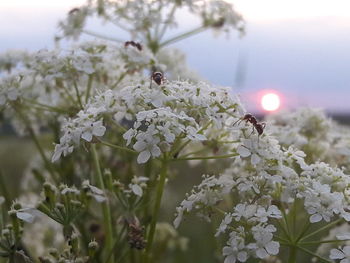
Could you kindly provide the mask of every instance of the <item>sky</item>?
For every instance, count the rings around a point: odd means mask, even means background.
[[[246,22],[246,33],[245,37],[240,37],[234,31],[228,39],[225,35],[216,36],[210,31],[185,40],[175,45],[186,52],[188,60],[190,66],[195,69],[204,77],[215,84],[233,87],[233,92],[239,93],[247,106],[247,110],[255,111],[260,109],[259,101],[264,91],[276,91],[282,98],[281,108],[293,108],[301,106],[310,106],[323,108],[332,112],[350,112],[350,0],[229,0],[243,16]],[[84,0],[0,0],[0,52],[10,49],[22,49],[35,50],[54,47],[53,37],[57,31],[57,21],[63,18],[70,9],[84,3]],[[180,24],[183,29],[188,28],[192,21],[183,16]]]

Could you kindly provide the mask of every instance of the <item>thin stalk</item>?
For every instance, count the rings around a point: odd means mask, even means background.
[[[106,240],[106,252],[113,251],[113,233],[111,218],[111,215],[109,206],[108,201],[101,203],[102,208]],[[104,191],[105,189],[101,170],[97,151],[96,150],[96,145],[92,143],[92,151],[93,157],[96,173],[96,180],[98,187]],[[105,263],[112,263],[113,261],[113,252],[111,258]]]
[[[316,245],[326,243],[330,243],[345,242],[350,240],[348,239],[346,240],[329,240],[315,241],[305,242],[301,242],[298,244],[303,245]]]
[[[110,146],[108,147],[114,148],[120,150],[126,151],[134,154],[135,154],[139,153],[137,152],[136,151],[129,148],[113,144],[107,142],[102,140],[99,140],[101,144],[105,145],[106,146]]]
[[[68,97],[68,98],[73,104],[74,106],[76,103],[76,102],[73,97],[70,93],[68,89],[67,89],[63,83],[62,82],[62,86],[61,86],[65,92]]]
[[[230,158],[238,156],[237,152],[232,154],[220,155],[214,156],[210,156],[194,157],[189,157],[181,158],[171,159],[171,161],[176,161],[193,160],[202,160],[219,159],[223,159]]]
[[[324,262],[328,263],[332,263],[332,261],[330,261],[322,257],[311,251],[300,246],[298,246],[298,248],[306,253],[319,259],[323,261]]]
[[[307,222],[304,227],[299,236],[297,237],[296,242],[298,243],[301,238],[303,238],[304,234],[307,232],[310,227],[310,225],[311,225],[309,220],[307,220]]]
[[[162,161],[161,171],[160,172],[160,176],[158,184],[157,189],[155,204],[153,212],[152,221],[151,219],[150,229],[148,234],[146,250],[146,258],[145,262],[147,263],[150,262],[151,257],[151,253],[154,237],[156,226],[157,221],[159,213],[164,188],[167,175],[168,162],[166,158],[165,157]]]
[[[51,175],[53,180],[56,182],[57,182],[57,180],[55,176],[55,173],[53,169],[51,164],[46,156],[44,151],[41,145],[40,144],[38,139],[33,129],[30,124],[25,115],[24,115],[20,112],[21,111],[16,109],[16,111],[21,119],[22,119],[33,141],[35,145],[38,150],[41,157],[45,165],[45,166]]]
[[[301,241],[313,236],[331,227],[337,224],[343,220],[342,218],[339,219],[330,223],[319,229],[317,229],[317,230],[302,238],[299,240]]]
[[[288,263],[296,263],[297,261],[296,262],[297,258],[297,247],[293,246],[290,246],[289,249],[289,254]]]
[[[286,231],[290,240],[292,240],[292,237],[290,233],[290,229],[287,216],[285,212],[285,210],[283,206],[282,205],[281,213],[282,211],[283,218],[286,225]]]
[[[86,29],[82,31],[84,33],[91,36],[97,37],[103,39],[112,41],[120,43],[126,42],[121,39],[116,38],[109,36],[98,33],[93,31],[87,30]]]
[[[68,113],[69,111],[56,107],[52,106],[37,102],[32,100],[27,99],[23,99],[30,104],[36,105],[41,107],[45,108],[54,112],[63,113]]]
[[[202,32],[206,30],[207,28],[203,26],[196,28],[185,33],[183,33],[177,36],[171,38],[167,40],[160,44],[160,48],[161,48],[170,44],[172,44],[176,42],[191,36]]]
[[[89,100],[92,86],[93,79],[93,75],[89,75],[87,87],[87,90],[85,98],[85,104],[87,104],[88,100]]]
[[[82,103],[80,94],[76,81],[74,81],[73,85],[75,90],[78,102],[81,109],[83,109],[83,105]]]
[[[183,158],[193,155],[200,153],[209,149],[206,147],[205,147],[199,150],[188,153],[181,156],[181,158]]]
[[[12,198],[5,183],[2,172],[0,170],[0,187],[1,193],[5,199],[5,205],[6,211],[9,211],[11,208],[11,204]],[[6,213],[4,210],[2,215],[3,217],[3,221],[4,221]]]
[[[156,38],[159,40],[161,40],[163,37],[168,27],[169,23],[174,16],[177,6],[177,5],[175,2],[168,16],[167,16],[168,18],[166,22],[165,20],[165,23],[159,34],[156,35]]]
[[[124,78],[128,73],[129,72],[126,72],[122,73],[118,79],[111,87],[111,89],[114,89],[116,86],[117,88],[117,86]]]
[[[279,219],[276,219],[277,224],[278,224],[282,231],[286,236],[286,238],[290,241],[288,242],[292,242],[289,234],[286,229],[280,221],[279,223]]]
[[[174,150],[172,152],[170,155],[177,154],[181,152],[181,151],[192,141],[189,139],[187,140],[181,145]],[[206,125],[199,130],[198,131],[198,132],[196,133],[201,134],[211,125],[212,121],[209,121]],[[184,157],[183,155],[182,157]]]

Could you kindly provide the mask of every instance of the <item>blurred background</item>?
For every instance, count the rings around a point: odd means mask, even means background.
[[[350,73],[350,33],[350,0],[229,0],[243,16],[246,22],[246,35],[240,36],[234,32],[229,36],[223,35],[218,36],[209,31],[185,40],[175,45],[186,52],[189,65],[212,83],[233,87],[234,92],[240,94],[249,111],[260,113],[283,109],[291,109],[301,106],[321,107],[336,117],[346,116],[350,111]],[[57,1],[35,0],[0,0],[0,52],[10,49],[20,49],[35,50],[54,47],[54,35],[58,32],[57,25],[58,20],[63,19],[69,10],[82,4],[86,0],[63,0]],[[188,28],[192,28],[193,20],[184,13],[179,15],[180,27],[176,30],[184,31]],[[111,33],[108,25],[104,25],[92,20],[88,27]],[[266,104],[262,104],[262,97],[267,93],[275,94],[264,99]],[[116,36],[123,35],[113,27]],[[87,36],[81,39],[92,39]]]
[[[240,94],[248,111],[261,115],[276,111],[296,108],[302,106],[311,106],[325,109],[327,113],[344,123],[350,121],[350,0],[230,0],[246,20],[246,35],[240,36],[234,31],[229,37],[225,35],[215,35],[211,30],[173,45],[185,51],[190,66],[206,79],[215,84],[233,87],[233,92]],[[73,8],[83,4],[86,0],[0,0],[0,53],[10,49],[25,49],[31,51],[55,47],[54,36],[58,32],[57,23]],[[17,196],[18,182],[33,152],[33,145],[28,140],[8,135],[0,136],[0,165],[7,175],[6,181],[13,196]],[[180,255],[179,262],[214,262],[214,256],[210,248],[215,246],[216,239],[208,239],[208,242],[202,242],[203,237],[211,236],[213,229],[209,229],[207,225],[189,218],[190,224],[186,224],[180,231],[191,239],[190,248],[193,252]],[[193,185],[200,181],[200,177],[193,176],[186,178],[173,176],[173,187],[166,192],[166,202],[171,204],[168,211],[163,211],[162,218],[170,223],[173,219],[174,209]],[[194,21],[184,13],[178,15],[181,22],[179,32],[193,27]],[[92,19],[88,27],[111,33],[110,25],[102,25]],[[113,28],[114,36],[129,38]],[[191,168],[193,173],[199,175],[203,167],[197,167],[198,171]],[[216,168],[213,164],[208,164],[214,172]],[[80,39],[92,39],[88,35]],[[63,41],[62,45],[70,44]],[[189,166],[181,169],[188,170]]]

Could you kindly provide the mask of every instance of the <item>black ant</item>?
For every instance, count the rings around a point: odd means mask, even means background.
[[[140,51],[142,51],[142,45],[140,43],[132,41],[126,41],[124,44],[124,46],[125,48],[129,46],[129,45],[135,47]]]
[[[157,85],[161,85],[165,80],[165,79],[162,73],[160,72],[153,72],[151,76],[151,85],[152,83],[152,79]]]
[[[243,117],[236,121],[233,125],[234,125],[239,122],[244,121],[251,123],[253,126],[253,131],[254,133],[254,128],[257,132],[259,137],[261,135],[262,135],[266,126],[266,123],[259,123],[255,117],[251,114],[245,114]]]

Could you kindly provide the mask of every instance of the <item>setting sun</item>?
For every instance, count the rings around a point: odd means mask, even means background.
[[[261,104],[262,108],[266,111],[276,111],[280,106],[280,97],[275,93],[268,93],[264,95],[263,95],[261,99]]]

